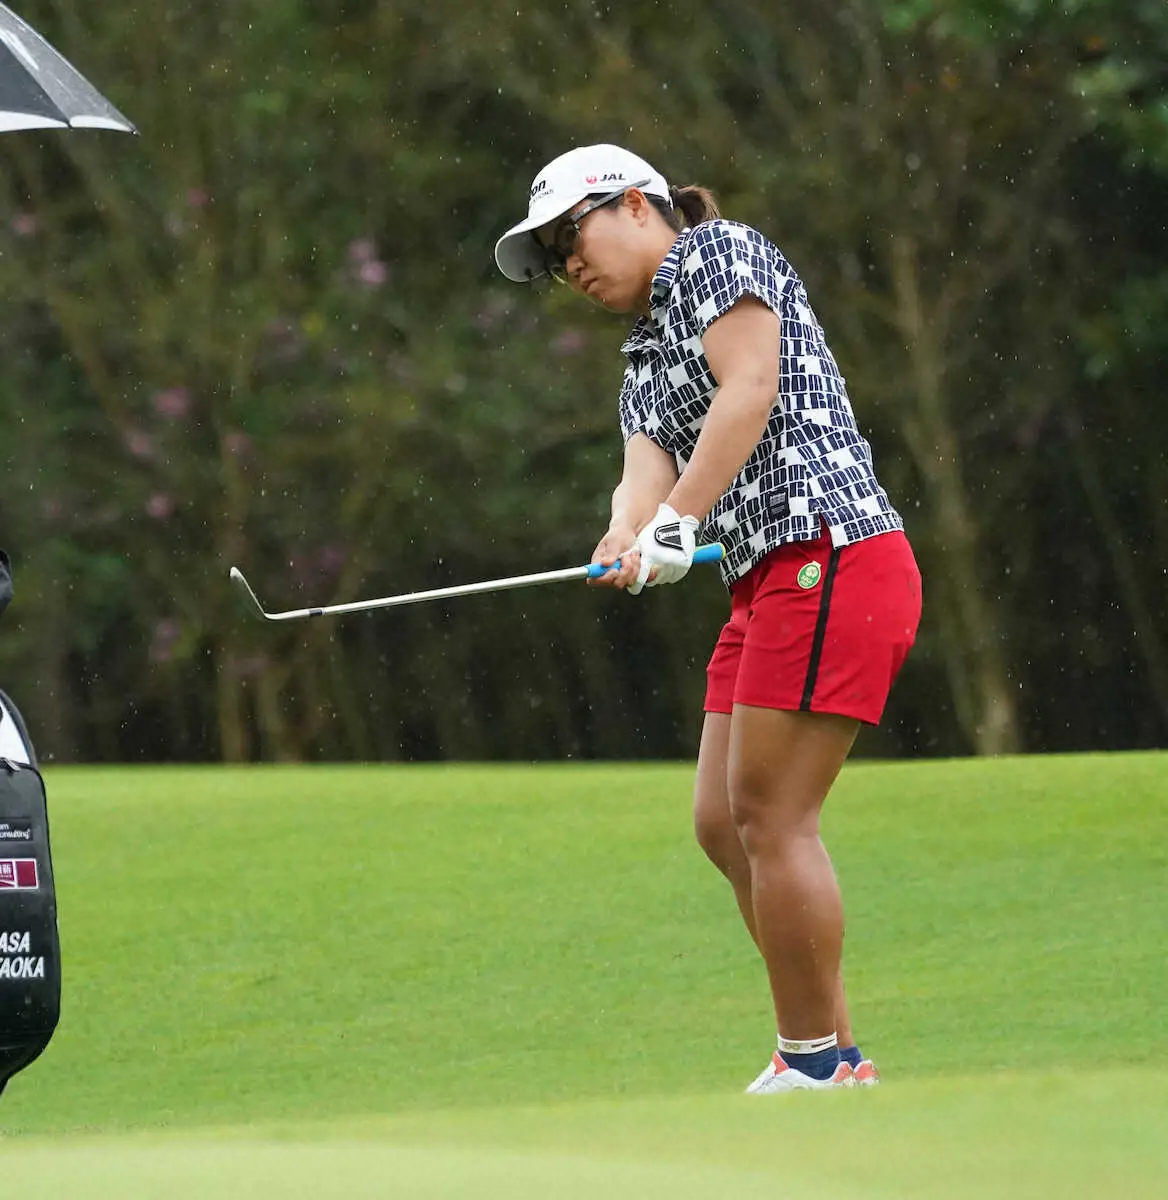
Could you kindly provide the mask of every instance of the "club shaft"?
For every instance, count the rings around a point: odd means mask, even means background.
[[[274,613],[266,612],[239,568],[231,567],[230,578],[255,612],[268,621],[285,621],[373,610],[413,604],[426,601],[507,590],[573,580],[596,578],[619,567],[620,559],[611,567],[592,564],[539,573],[355,602]],[[715,542],[698,548],[694,555],[694,562],[719,562],[724,554],[723,547]]]
[[[407,605],[426,601],[521,588],[588,577],[588,566],[580,566],[566,569],[445,588],[427,590],[391,597],[276,613],[262,612],[268,620],[288,620],[349,613]]]

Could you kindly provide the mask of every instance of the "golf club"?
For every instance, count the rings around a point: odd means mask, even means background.
[[[272,613],[265,610],[241,571],[233,566],[228,577],[246,599],[250,609],[264,619],[270,621],[286,621],[371,610],[412,604],[430,600],[513,589],[571,580],[597,578],[620,565],[618,560],[613,567],[603,567],[599,563],[466,585],[417,592],[391,597],[313,608],[308,608]],[[695,564],[721,561],[725,554],[721,543],[710,543],[697,548],[693,558]]]

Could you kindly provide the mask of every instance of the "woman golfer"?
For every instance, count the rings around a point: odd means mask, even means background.
[[[533,181],[528,216],[497,241],[498,268],[515,282],[550,274],[613,312],[640,314],[622,350],[628,359],[618,405],[625,446],[622,477],[613,494],[610,526],[596,547],[593,562],[620,565],[599,582],[634,593],[684,577],[700,533],[723,544],[732,609],[711,656],[695,791],[697,841],[732,885],[743,917],[766,963],[777,1018],[778,1051],[747,1092],[761,1093],[877,1082],[878,1074],[856,1047],[845,1005],[840,966],[844,926],[840,890],[819,833],[819,812],[863,722],[876,723],[917,631],[921,605],[920,576],[900,519],[874,475],[869,444],[859,435],[845,386],[799,277],[776,247],[753,228],[721,218],[711,193],[700,187],[672,188],[648,162],[615,145],[574,148],[546,166]]]

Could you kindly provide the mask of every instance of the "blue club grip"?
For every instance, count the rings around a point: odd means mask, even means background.
[[[700,545],[695,551],[692,563],[696,564],[722,561],[725,556],[724,546],[717,542]],[[591,564],[588,568],[588,578],[599,578],[609,571],[620,568],[619,558],[612,566],[606,567],[600,564]]]

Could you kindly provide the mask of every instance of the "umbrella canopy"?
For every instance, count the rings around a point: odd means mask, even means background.
[[[88,82],[79,72],[30,26],[4,5],[0,3],[0,131],[41,128],[94,128],[136,133],[135,127]]]

